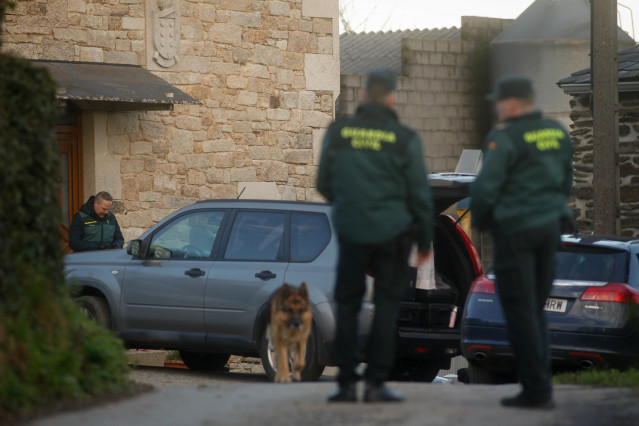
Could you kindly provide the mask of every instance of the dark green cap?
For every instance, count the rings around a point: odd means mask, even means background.
[[[395,91],[397,84],[397,78],[395,72],[387,68],[380,68],[371,71],[368,76],[365,88],[368,90],[373,86],[380,86],[390,92]]]
[[[522,76],[510,76],[499,79],[496,91],[486,96],[487,100],[495,101],[513,97],[516,98],[527,98],[532,97],[534,93],[531,80],[529,78]]]

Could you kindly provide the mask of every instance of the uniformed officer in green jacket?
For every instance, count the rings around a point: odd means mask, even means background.
[[[69,247],[76,252],[80,251],[99,250],[114,248],[122,248],[124,243],[124,239],[115,216],[110,211],[113,201],[113,197],[107,192],[103,191],[93,196],[91,196],[85,204],[81,206],[80,211],[73,217],[72,222],[69,228]]]
[[[499,80],[496,91],[490,97],[496,104],[496,110],[499,121],[484,141],[482,169],[471,188],[472,225],[481,230],[489,230],[494,238],[494,267],[497,288],[505,316],[509,338],[514,351],[517,370],[523,389],[517,396],[502,399],[502,405],[514,407],[537,408],[553,408],[550,360],[546,325],[543,308],[551,289],[554,272],[554,255],[559,245],[561,224],[565,217],[573,215],[566,205],[572,186],[574,147],[569,135],[557,121],[543,117],[534,107],[534,95],[531,81],[527,77],[511,76]]]
[[[416,132],[399,122],[397,114],[391,109],[395,101],[396,76],[388,68],[370,72],[363,95],[364,101],[353,117],[333,123],[327,131],[323,144],[317,183],[318,190],[333,206],[333,217],[339,241],[339,256],[335,289],[337,317],[335,346],[339,389],[329,397],[329,402],[347,402],[356,401],[355,383],[358,378],[354,370],[359,362],[358,327],[358,315],[366,288],[365,283],[367,269],[373,272],[375,313],[367,346],[368,364],[365,375],[366,385],[364,396],[365,402],[402,401],[402,395],[387,388],[384,384],[394,363],[396,322],[400,302],[408,284],[408,272],[407,259],[414,240],[418,246],[418,262],[429,260],[432,235],[433,208],[420,138]]]

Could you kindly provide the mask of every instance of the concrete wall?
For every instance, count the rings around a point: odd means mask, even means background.
[[[402,50],[403,66],[398,85],[396,109],[401,121],[419,132],[423,141],[427,165],[430,172],[453,171],[463,148],[478,148],[482,135],[478,132],[477,119],[475,112],[475,97],[470,88],[470,71],[469,63],[474,47],[474,42],[454,40],[424,39],[402,39]],[[359,91],[365,85],[366,75],[342,75],[341,82],[340,113],[352,114],[359,103]]]
[[[403,73],[408,77],[401,79],[401,89],[398,93],[397,104],[398,113],[407,124],[419,132],[424,142],[428,169],[433,172],[454,171],[463,149],[474,149],[479,147],[483,135],[479,134],[478,119],[476,112],[477,98],[471,87],[472,61],[475,45],[473,41],[413,39],[405,39],[402,43]]]
[[[423,141],[427,165],[430,172],[454,171],[462,151],[466,149],[478,149],[489,126],[490,115],[485,113],[486,105],[482,99],[483,90],[489,88],[488,70],[479,68],[489,66],[488,52],[477,49],[485,45],[513,20],[473,17],[462,17],[462,40],[430,39],[415,38],[402,40],[402,74],[399,79],[396,108],[401,121],[418,131]],[[359,103],[359,91],[364,85],[366,77],[362,75],[342,75],[338,114],[353,114]],[[478,55],[486,55],[484,60]]]
[[[296,200],[321,200],[314,187],[317,164],[316,151],[325,129],[334,117],[334,103],[339,91],[338,28],[338,0],[294,0],[272,1],[236,0],[195,1],[191,0],[111,0],[107,2],[86,0],[19,1],[6,17],[2,35],[3,50],[15,52],[28,58],[132,64],[141,65],[200,101],[201,105],[176,105],[172,112],[103,112],[82,114],[85,198],[99,190],[111,191],[115,198],[114,208],[127,240],[134,238],[172,211],[200,199],[237,197],[242,187],[250,196]],[[158,13],[175,17],[177,48],[167,59],[158,58]]]

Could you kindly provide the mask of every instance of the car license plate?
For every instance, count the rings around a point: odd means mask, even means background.
[[[567,304],[567,300],[563,299],[549,298],[546,301],[544,308],[545,311],[555,312],[559,312],[561,313],[566,311]]]

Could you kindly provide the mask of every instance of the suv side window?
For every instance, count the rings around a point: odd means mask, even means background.
[[[283,259],[283,248],[285,221],[285,214],[281,212],[249,211],[241,211],[237,215],[233,224],[224,256],[226,260],[274,260]]]
[[[329,242],[330,238],[330,226],[327,218],[325,214],[302,213],[292,213],[291,218],[291,260],[301,262],[310,261],[319,255]]]
[[[153,236],[149,250],[148,257],[167,259],[205,259],[210,257],[214,242],[224,215],[225,211],[199,211],[186,214],[177,218],[165,226]]]

